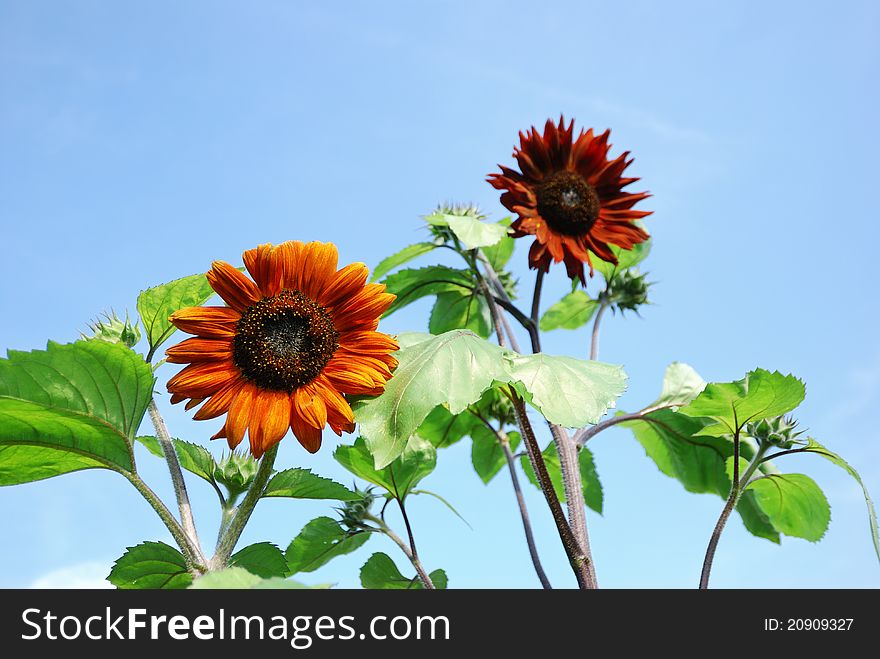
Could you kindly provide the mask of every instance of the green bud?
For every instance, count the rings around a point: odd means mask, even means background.
[[[796,442],[797,437],[801,435],[803,431],[795,431],[798,422],[791,417],[780,416],[746,424],[746,432],[761,444],[769,444],[785,449],[791,448]]]
[[[240,453],[232,452],[228,456],[224,456],[217,464],[214,469],[214,477],[216,481],[224,486],[233,498],[247,491],[256,476],[260,464],[248,453]]]
[[[640,306],[648,303],[648,291],[651,283],[646,280],[646,275],[639,274],[637,269],[629,269],[616,273],[610,282],[606,296],[607,301],[614,307],[623,311],[628,310],[637,311]]]
[[[369,512],[376,498],[372,492],[372,488],[362,491],[355,486],[355,493],[361,497],[355,500],[346,502],[342,508],[336,509],[340,512],[341,520],[341,524],[346,527],[348,531],[352,533],[362,531],[361,527],[366,516]]]
[[[141,333],[136,322],[132,323],[127,314],[124,321],[111,310],[110,314],[104,313],[102,319],[100,318],[87,325],[92,334],[81,333],[81,337],[86,340],[100,340],[112,343],[122,343],[130,348],[140,341]]]

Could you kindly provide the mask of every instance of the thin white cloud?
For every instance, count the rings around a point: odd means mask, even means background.
[[[35,589],[103,589],[112,588],[112,584],[107,581],[106,577],[110,570],[110,565],[100,562],[87,562],[54,570],[34,580],[29,587]]]

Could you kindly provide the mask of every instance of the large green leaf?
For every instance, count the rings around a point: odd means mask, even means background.
[[[397,567],[392,558],[383,552],[378,552],[373,554],[361,568],[360,576],[362,586],[366,589],[394,589],[398,590],[423,589],[424,585],[417,576],[410,578],[404,577]],[[428,575],[436,589],[447,589],[448,581],[445,571],[438,569]]]
[[[483,247],[481,251],[496,272],[500,273],[506,265],[514,251],[515,245],[515,239],[509,236],[506,236],[498,242],[490,246]],[[512,219],[508,217],[500,219],[497,224],[502,226],[509,227]]]
[[[214,293],[204,274],[196,274],[169,282],[143,291],[138,296],[137,307],[150,347],[148,356],[152,357],[158,347],[168,339],[177,330],[168,319],[171,314],[179,309],[203,305]]]
[[[359,437],[353,445],[339,445],[334,453],[334,457],[342,466],[355,475],[386,490],[398,499],[403,500],[423,478],[432,472],[436,465],[436,451],[431,443],[415,434],[410,438],[402,454],[388,465],[376,470],[374,458],[363,439]]]
[[[71,471],[70,466],[59,454],[71,454],[88,460],[91,466],[100,466],[115,470],[132,471],[133,466],[126,438],[102,420],[88,415],[59,408],[51,408],[32,402],[15,398],[0,397],[0,447],[28,446],[31,450],[0,453],[0,473],[16,475],[2,477],[13,482],[26,482],[27,474],[38,477],[27,480],[36,480]],[[39,462],[38,450],[45,451],[46,461],[43,469],[33,470],[35,462]],[[53,463],[62,468],[54,474],[47,471]]]
[[[587,447],[580,448],[578,459],[582,482],[584,501],[592,509],[601,514],[603,509],[603,490],[595,466],[593,455]],[[560,502],[566,502],[561,466],[555,443],[551,442],[542,453],[544,460],[555,494]],[[527,455],[521,458],[521,465],[529,481],[538,488],[541,487]]]
[[[465,412],[455,415],[451,414],[445,406],[439,405],[431,411],[419,427],[416,434],[421,437],[430,441],[435,448],[444,448],[450,446],[470,434],[471,430],[479,421],[469,412]]]
[[[472,442],[471,460],[475,471],[484,483],[488,484],[507,463],[506,455],[494,432],[483,425],[476,425],[471,432]],[[521,440],[521,436],[518,432],[513,431],[506,433],[511,451],[515,451]]]
[[[42,446],[22,445],[0,445],[0,486],[15,485],[30,482],[90,468],[105,468],[105,463],[90,456],[67,451],[48,449]]]
[[[821,489],[810,477],[802,474],[768,474],[751,481],[745,490],[753,492],[758,505],[779,532],[815,542],[821,539],[827,529],[830,519],[830,507]]]
[[[213,474],[216,464],[210,452],[202,446],[177,439],[171,439],[181,467],[212,484],[215,482]],[[164,458],[164,453],[156,437],[152,436],[139,436],[135,439],[144,446],[149,452],[158,457]]]
[[[868,512],[870,530],[876,554],[880,560],[880,537],[878,537],[878,523],[877,516],[874,504],[858,472],[837,454],[829,450],[813,438],[809,438],[805,451],[819,455],[845,470],[854,478],[861,488],[865,499]]]
[[[647,257],[651,249],[651,240],[649,239],[635,245],[631,250],[626,250],[612,244],[608,246],[618,259],[618,263],[616,266],[599,258],[599,257],[591,253],[591,261],[595,270],[601,273],[607,281],[613,278],[617,273],[637,265]]]
[[[127,437],[133,436],[140,424],[152,395],[154,379],[151,369],[141,356],[124,345],[100,341],[78,341],[70,344],[49,343],[45,351],[37,350],[29,352],[9,351],[7,359],[0,359],[0,395],[31,401],[47,408],[63,409],[85,414],[105,422]]]
[[[473,292],[448,292],[438,294],[429,319],[429,331],[433,334],[439,334],[456,329],[467,329],[484,338],[489,337],[493,330],[492,322],[489,308],[483,295]]]
[[[488,247],[496,244],[508,235],[509,228],[501,223],[487,223],[473,216],[465,216],[437,213],[425,217],[428,223],[437,226],[448,226],[465,248],[472,249]]]
[[[712,421],[706,419],[689,417],[669,410],[659,410],[649,414],[644,420],[629,421],[621,424],[632,430],[633,434],[662,473],[679,481],[687,491],[695,493],[711,493],[725,500],[729,494],[731,483],[726,470],[726,462],[733,454],[733,443],[729,438],[700,435],[703,428]],[[747,491],[736,507],[747,529],[755,535],[778,543],[779,534],[763,512],[758,508],[753,495]],[[743,441],[742,446],[744,456],[748,458],[753,454],[751,447]]]
[[[405,269],[389,276],[383,281],[387,288],[387,292],[395,294],[396,298],[384,315],[388,316],[396,311],[421,298],[447,292],[470,293],[475,287],[471,274],[466,271],[439,265],[435,265],[416,269]]]
[[[370,281],[376,281],[392,270],[422,255],[429,253],[439,246],[437,243],[429,242],[420,242],[406,247],[394,254],[382,260],[375,268],[371,276]]]
[[[329,499],[343,501],[351,501],[362,498],[344,486],[330,479],[313,474],[310,470],[301,468],[293,468],[276,473],[268,483],[262,497],[284,497],[302,499]]]
[[[510,352],[509,377],[523,398],[534,406],[550,422],[568,427],[580,427],[596,423],[614,403],[626,388],[626,377],[622,367],[605,363],[539,353],[534,355],[518,355]]]
[[[598,308],[599,302],[589,297],[587,293],[582,290],[577,290],[569,294],[553,305],[546,311],[540,320],[540,329],[545,332],[560,328],[565,329],[576,329],[588,323]]]
[[[261,577],[250,572],[243,567],[237,566],[232,566],[221,570],[209,572],[195,580],[190,587],[194,589],[252,589],[257,587],[262,581]]]
[[[674,362],[666,368],[660,397],[648,407],[654,408],[665,407],[678,407],[686,405],[695,399],[705,387],[706,383],[692,367],[687,364],[679,362]]]
[[[185,558],[178,550],[162,542],[145,542],[139,545],[127,548],[126,553],[116,561],[108,577],[109,581],[120,589],[186,589],[192,582],[192,577],[187,568]]]
[[[356,419],[374,457],[376,469],[380,469],[393,461],[403,450],[407,442],[431,411],[443,403],[453,415],[458,414],[480,398],[483,392],[495,382],[509,380],[503,358],[506,353],[497,346],[465,330],[454,330],[438,336],[426,335],[416,343],[412,343],[394,353],[399,363],[394,374],[381,395],[356,402],[353,407]]]
[[[288,565],[288,574],[292,575],[301,572],[311,572],[321,567],[335,557],[353,552],[366,542],[369,538],[369,533],[350,534],[334,519],[327,517],[319,517],[306,524],[300,532],[289,545],[285,554]]]
[[[288,576],[288,564],[284,553],[274,544],[267,542],[262,542],[247,546],[231,556],[228,563],[232,566],[236,566],[246,569],[251,573],[263,578],[284,577]]]
[[[678,411],[688,416],[709,418],[718,422],[703,429],[702,434],[731,434],[742,428],[746,423],[782,415],[796,408],[805,397],[805,388],[802,381],[791,375],[786,375],[761,369],[757,369],[750,372],[741,380],[728,383],[709,383],[698,396]]]

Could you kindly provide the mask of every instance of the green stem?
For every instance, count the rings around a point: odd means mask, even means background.
[[[608,306],[604,301],[601,302],[596,314],[593,325],[591,336],[590,360],[598,360],[599,336],[599,330],[602,317]]]
[[[210,569],[215,570],[224,569],[257,503],[261,497],[272,472],[278,449],[277,443],[264,454],[255,478],[244,499],[229,522],[226,531],[220,539],[215,553],[210,562]]]
[[[394,532],[382,519],[371,514],[367,513],[364,518],[376,524],[380,532],[390,538],[403,552],[416,570],[419,577],[426,589],[436,589],[436,588],[427,572],[424,568],[417,554],[414,550],[414,542],[409,545]]]

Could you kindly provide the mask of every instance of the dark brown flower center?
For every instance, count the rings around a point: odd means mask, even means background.
[[[247,309],[238,322],[233,345],[233,360],[245,377],[264,389],[290,392],[310,382],[319,375],[337,349],[339,335],[327,310],[299,291],[285,289],[277,295],[261,300]]]
[[[601,205],[600,199],[594,188],[575,172],[564,170],[550,175],[538,186],[536,194],[538,213],[545,219],[552,229],[560,233],[573,236],[587,233],[592,227],[598,216]]]

